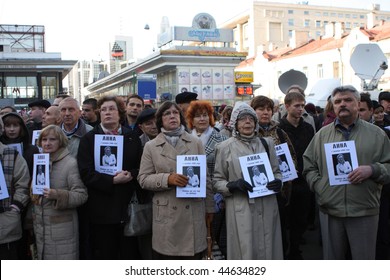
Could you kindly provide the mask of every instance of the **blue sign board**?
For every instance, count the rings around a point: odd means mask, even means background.
[[[138,79],[137,83],[138,85],[138,95],[142,97],[145,100],[155,100],[157,96],[156,95],[156,79]]]

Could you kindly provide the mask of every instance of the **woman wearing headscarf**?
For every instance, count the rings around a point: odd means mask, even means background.
[[[201,140],[186,132],[186,123],[178,105],[167,100],[160,107],[156,113],[156,123],[159,134],[152,140],[146,143],[143,152],[138,180],[142,188],[149,190],[154,192],[153,201],[153,230],[152,245],[158,259],[201,259],[207,246],[206,239],[206,213],[214,213],[212,198],[211,187],[208,183],[206,198],[176,198],[176,188],[185,187],[188,183],[187,176],[176,173],[177,155],[200,155],[205,153]]]
[[[216,146],[215,169],[213,181],[213,190],[220,193],[225,197],[226,208],[227,238],[227,259],[283,259],[283,254],[279,214],[276,196],[272,195],[254,198],[249,198],[248,191],[253,191],[253,187],[243,179],[239,158],[238,157],[267,152],[260,139],[257,135],[258,125],[256,113],[250,106],[243,102],[237,102],[233,110],[230,123],[234,136]],[[266,138],[269,151],[269,159],[275,179],[267,184],[267,188],[276,192],[280,191],[282,185],[280,172],[272,139]]]

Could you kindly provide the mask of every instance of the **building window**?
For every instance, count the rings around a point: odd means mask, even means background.
[[[346,28],[349,29],[351,28],[351,22],[346,22],[345,25]]]
[[[331,13],[331,17],[336,17],[336,13]]]
[[[249,48],[249,36],[248,23],[245,23],[243,26],[243,48],[244,50],[248,50]]]
[[[294,26],[294,19],[288,19],[288,26]]]
[[[323,12],[323,16],[326,17],[330,16],[329,15],[329,13],[327,12]]]
[[[338,15],[339,18],[343,18],[344,16],[344,14],[340,13]]]
[[[288,33],[289,38],[291,39],[293,35],[293,30],[289,30]]]
[[[360,19],[365,19],[365,15],[360,15]]]
[[[323,66],[322,64],[318,64],[317,67],[317,78],[323,78]]]
[[[288,10],[288,14],[293,14],[295,12],[292,10]]]
[[[42,93],[43,99],[54,99],[57,94],[57,81],[56,77],[44,76],[42,78]]]
[[[358,15],[356,14],[352,14],[352,18],[357,19],[358,17]]]
[[[307,18],[304,22],[304,27],[310,27],[310,20],[308,19]]]
[[[309,11],[304,11],[304,15],[309,15]]]
[[[324,21],[323,23],[325,27],[329,22],[328,21]]]
[[[315,16],[317,17],[321,17],[321,12],[315,12]]]
[[[351,18],[351,15],[349,14],[345,14],[345,18]]]
[[[4,98],[37,98],[38,96],[38,90],[36,78],[35,76],[7,76],[6,78],[5,76]]]
[[[321,36],[321,31],[316,31],[316,38],[322,37]]]
[[[317,28],[321,27],[321,21],[317,20],[316,19],[315,24]]]

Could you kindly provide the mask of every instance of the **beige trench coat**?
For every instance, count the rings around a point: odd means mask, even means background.
[[[250,144],[239,140],[233,137],[217,145],[215,157],[216,162],[213,180],[213,188],[215,192],[219,192],[225,197],[226,213],[227,237],[227,259],[283,259],[283,255],[280,220],[276,195],[272,195],[250,199],[246,193],[238,192],[231,194],[226,186],[228,182],[243,178],[239,161],[239,157],[254,154],[266,152],[259,138],[255,137]],[[278,164],[272,139],[265,138],[269,146],[270,160],[271,165],[275,178],[281,179],[281,175]]]
[[[152,246],[155,251],[162,254],[172,256],[192,256],[205,250],[207,246],[206,237],[206,228],[205,217],[207,200],[207,212],[214,213],[212,195],[211,184],[207,184],[208,188],[206,200],[199,198],[176,198],[176,187],[168,187],[168,177],[172,172],[176,173],[176,155],[194,155],[205,154],[201,141],[192,136],[185,131],[180,138],[175,148],[166,141],[165,136],[161,133],[154,139],[146,143],[142,157],[138,180],[142,188],[149,190],[154,191],[153,204],[153,231]]]
[[[33,222],[39,259],[66,259],[73,260],[79,258],[78,221],[77,207],[86,202],[88,197],[86,188],[81,180],[76,159],[72,157],[67,149],[61,149],[51,156],[50,179],[50,188],[57,190],[57,199],[52,200],[42,197],[33,204]]]

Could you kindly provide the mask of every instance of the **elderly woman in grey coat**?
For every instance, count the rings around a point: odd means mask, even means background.
[[[44,188],[43,195],[33,195],[33,223],[39,259],[78,259],[79,255],[78,240],[78,224],[77,207],[86,202],[87,198],[87,190],[80,178],[76,159],[71,156],[67,148],[67,139],[65,135],[59,127],[51,124],[42,130],[37,143],[42,147],[44,153],[50,154],[50,188]]]
[[[200,198],[176,198],[176,188],[186,187],[188,180],[187,176],[176,173],[177,155],[196,155],[205,154],[201,141],[185,131],[186,123],[178,105],[172,102],[166,101],[160,107],[156,113],[156,123],[159,133],[154,139],[146,143],[142,157],[138,180],[142,188],[154,191],[153,204],[152,248],[156,253],[156,259],[200,259],[207,247],[206,236],[206,213],[214,213],[210,183],[206,199]]]
[[[220,193],[225,197],[227,233],[227,259],[283,259],[281,232],[277,200],[275,195],[271,195],[253,198],[249,198],[248,191],[253,191],[253,187],[243,179],[239,157],[266,152],[266,149],[256,134],[257,118],[255,111],[248,105],[242,102],[237,102],[233,110],[230,123],[234,133],[232,137],[216,146],[215,169],[213,180],[213,190]],[[267,188],[276,192],[280,191],[282,185],[280,172],[272,139],[265,138],[269,151],[269,159],[275,180],[268,183]]]

